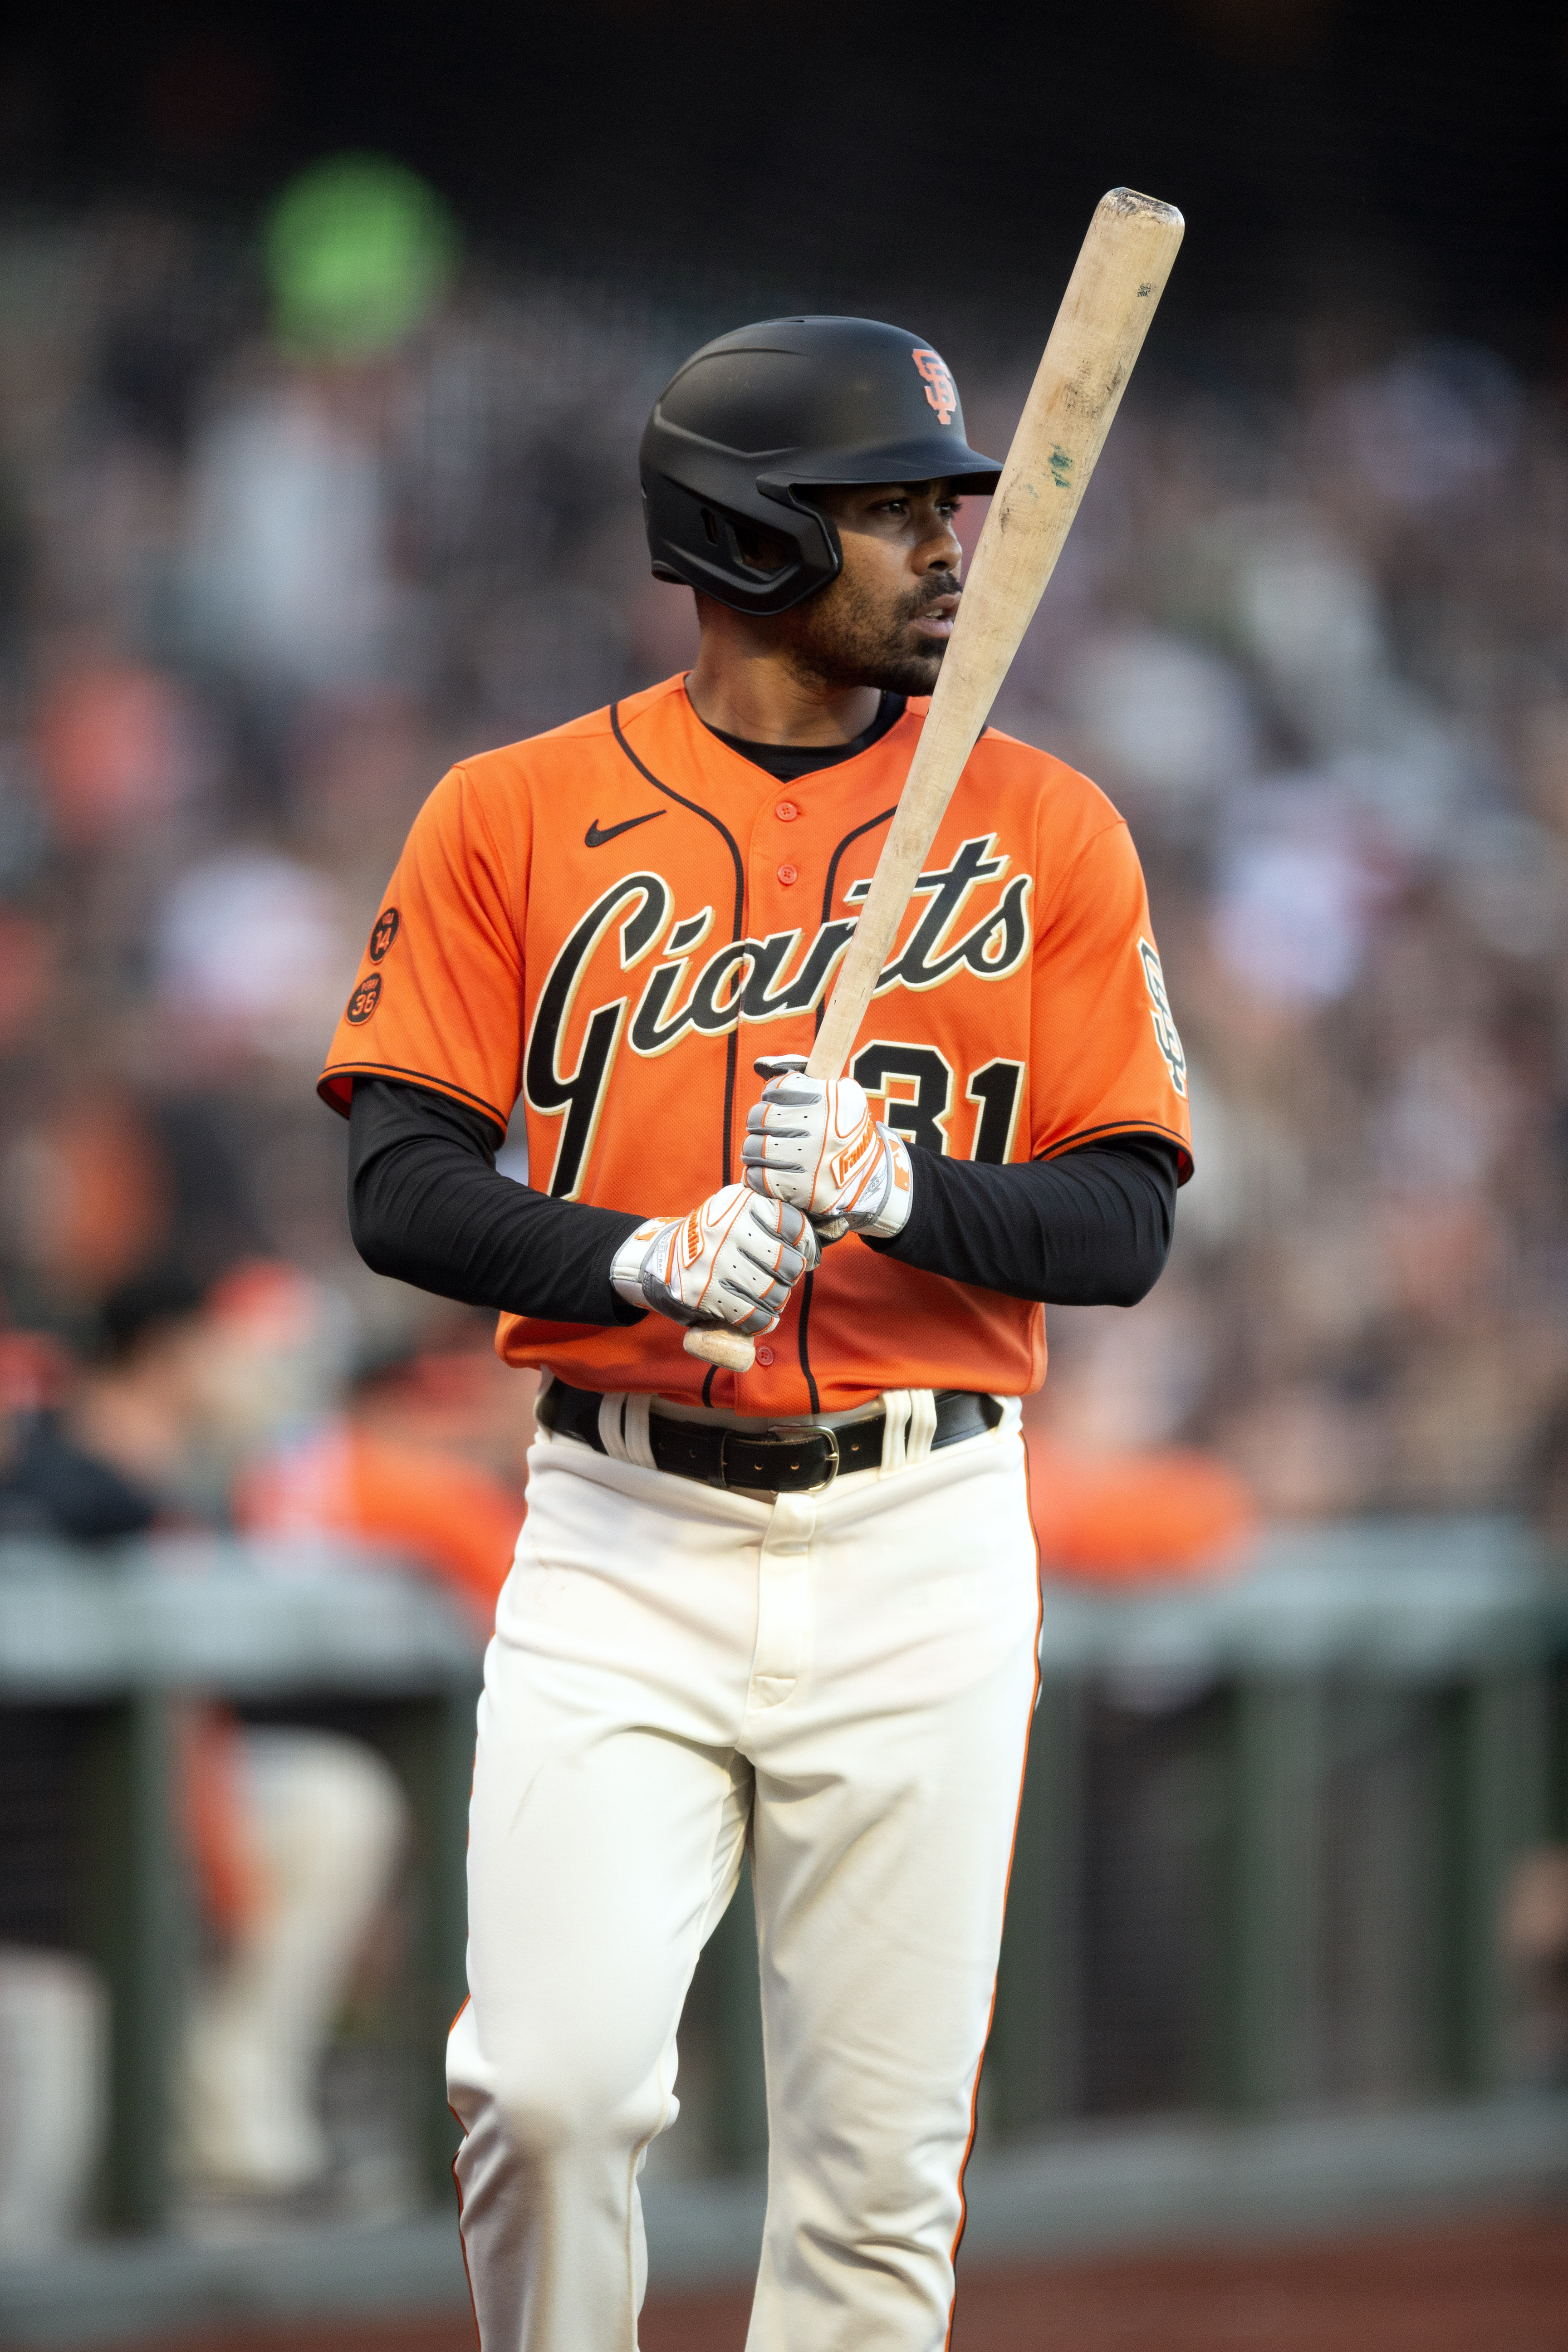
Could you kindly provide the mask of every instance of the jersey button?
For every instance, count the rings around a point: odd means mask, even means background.
[[[758,1345],[754,1351],[756,1363],[770,1368],[774,1360],[773,1349],[765,1345]]]
[[[788,800],[784,800],[776,804],[775,814],[780,820],[788,823],[793,822],[798,817],[800,813],[796,804]]]
[[[780,883],[787,887],[795,883],[799,878],[797,867],[792,863],[784,862],[777,867],[777,877]]]

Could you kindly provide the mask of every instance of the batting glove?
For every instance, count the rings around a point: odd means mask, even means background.
[[[805,1076],[805,1056],[792,1055],[756,1062],[757,1072],[769,1077],[761,1100],[750,1109],[742,1150],[748,1185],[820,1221],[827,1239],[847,1229],[874,1238],[892,1238],[907,1222],[911,1202],[911,1167],[907,1145],[887,1125],[872,1120],[867,1094],[854,1079],[826,1081]]]
[[[718,1190],[685,1218],[648,1220],[623,1242],[612,1263],[611,1278],[617,1294],[633,1307],[650,1308],[683,1324],[723,1324],[752,1336],[773,1329],[797,1280],[818,1263],[820,1247],[808,1220],[796,1208],[758,1196],[741,1182]]]

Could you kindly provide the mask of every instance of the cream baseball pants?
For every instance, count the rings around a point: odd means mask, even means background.
[[[469,1857],[469,2000],[448,2042],[448,2093],[465,2134],[457,2162],[462,2231],[483,2352],[634,2352],[647,2268],[637,2179],[648,2143],[675,2120],[676,2029],[700,1950],[731,1899],[749,1843],[758,1918],[770,2137],[767,2221],[746,2352],[941,2352],[950,2330],[964,2164],[992,1999],[1035,1679],[1039,1595],[1016,1405],[998,1429],[919,1459],[889,1442],[890,1466],[843,1477],[819,1493],[765,1499],[704,1486],[543,1433],[530,1454],[530,1513],[500,1605],[480,1705]]]

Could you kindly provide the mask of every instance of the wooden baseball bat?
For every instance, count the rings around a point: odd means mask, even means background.
[[[808,1061],[807,1075],[836,1079],[844,1069],[948,803],[1058,558],[1179,248],[1185,224],[1177,209],[1123,187],[1105,194],[1096,209],[1016,431],[976,550],[920,740],[867,897]],[[755,1359],[752,1340],[727,1328],[689,1328],[683,1342],[689,1352],[734,1371],[748,1370]]]

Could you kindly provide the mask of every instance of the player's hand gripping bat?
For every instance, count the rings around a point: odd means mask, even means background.
[[[808,1076],[830,1080],[841,1076],[950,799],[1059,555],[1175,257],[1185,226],[1176,208],[1120,187],[1104,195],[1096,209],[1016,431],[972,564],[923,730],[868,895],[806,1066]],[[750,1370],[755,1358],[752,1339],[725,1328],[694,1327],[684,1337],[688,1352],[737,1372]]]

